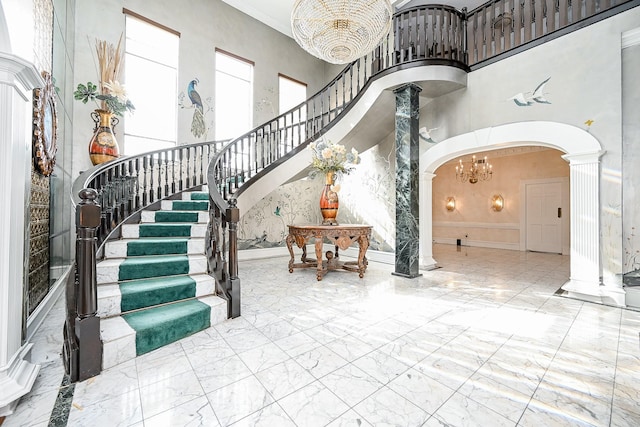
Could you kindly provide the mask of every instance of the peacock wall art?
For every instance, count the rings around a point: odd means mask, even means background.
[[[179,106],[183,109],[193,109],[193,113],[191,127],[191,133],[197,138],[206,138],[209,130],[212,126],[212,122],[207,125],[206,117],[213,109],[211,105],[211,96],[203,100],[196,87],[199,83],[199,78],[195,78],[189,82],[186,92],[181,92],[179,95]]]

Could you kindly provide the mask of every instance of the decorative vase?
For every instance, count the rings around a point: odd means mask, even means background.
[[[339,206],[338,196],[336,192],[331,189],[331,187],[335,181],[335,172],[331,171],[326,173],[326,180],[320,198],[320,205],[321,213],[323,218],[322,225],[338,225],[336,219]]]
[[[119,121],[111,112],[104,110],[98,109],[90,114],[95,124],[93,136],[89,144],[89,153],[92,164],[97,165],[118,158],[120,155],[118,146],[113,129],[117,125]]]

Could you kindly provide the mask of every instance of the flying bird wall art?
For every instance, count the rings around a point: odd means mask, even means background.
[[[551,102],[545,98],[546,92],[544,92],[545,86],[549,81],[551,77],[549,77],[539,84],[533,91],[523,92],[518,93],[507,99],[514,102],[516,106],[523,107],[532,106],[536,104],[551,104]]]
[[[420,139],[424,140],[425,142],[433,144],[438,143],[431,137],[430,133],[433,131],[438,129],[439,128],[434,128],[428,129],[425,127],[421,127],[419,130],[419,135]]]

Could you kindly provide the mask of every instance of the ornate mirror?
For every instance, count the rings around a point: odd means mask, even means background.
[[[48,72],[43,71],[42,76],[45,82],[44,87],[34,89],[33,94],[33,151],[34,163],[36,170],[45,176],[49,176],[53,171],[57,149],[57,118],[55,98],[55,90],[51,76]]]

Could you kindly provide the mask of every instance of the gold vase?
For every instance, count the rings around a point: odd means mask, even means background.
[[[337,216],[339,205],[338,196],[336,192],[331,189],[331,187],[335,182],[335,172],[331,171],[326,173],[325,180],[325,185],[320,197],[320,205],[321,213],[323,218],[322,225],[338,225],[336,218]]]
[[[97,165],[112,160],[116,159],[120,156],[118,144],[114,133],[113,128],[119,121],[110,111],[98,109],[90,114],[95,124],[93,136],[89,144],[89,153],[92,164]]]

